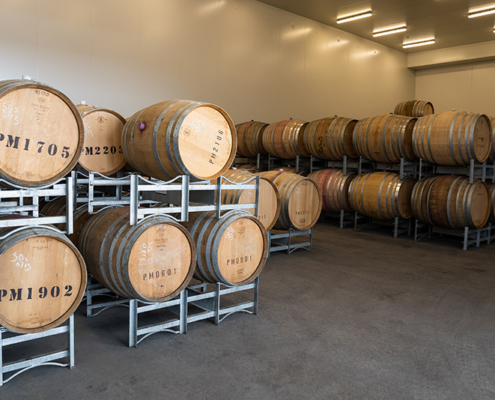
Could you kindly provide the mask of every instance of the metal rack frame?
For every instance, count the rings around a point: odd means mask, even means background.
[[[36,367],[45,366],[69,367],[71,369],[75,366],[74,349],[74,315],[70,315],[67,324],[43,332],[28,334],[21,334],[13,332],[3,327],[0,327],[0,387],[24,372]],[[68,334],[68,348],[34,357],[11,362],[7,363],[3,363],[3,348],[9,346],[61,334]],[[68,363],[54,362],[68,357]],[[4,374],[14,373],[5,380]]]
[[[95,207],[123,206],[122,205],[130,206],[130,224],[134,225],[147,216],[176,213],[181,215],[178,221],[187,221],[190,212],[216,211],[219,218],[222,211],[244,209],[255,209],[254,215],[258,216],[259,190],[260,176],[255,176],[245,182],[234,182],[222,176],[217,179],[217,183],[213,184],[208,181],[190,182],[189,176],[184,175],[167,182],[144,178],[137,174],[133,174],[118,178],[112,178],[96,173],[90,173],[88,180],[88,210],[91,214],[95,212]],[[215,193],[224,190],[247,190],[249,189],[256,190],[255,202],[247,204],[222,204],[220,195],[215,202]],[[95,197],[96,188],[124,187],[128,186],[130,190],[128,197],[112,198]],[[160,207],[140,208],[139,204],[166,203],[176,205],[171,207]],[[199,206],[190,206],[189,202],[206,204]]]
[[[304,249],[308,251],[312,249],[312,242],[313,228],[303,231],[296,230],[292,228],[282,233],[273,233],[273,231],[268,231],[269,251],[269,255],[273,252],[282,251],[286,251],[288,255],[298,249]],[[292,237],[309,235],[308,241],[301,243],[292,243]]]
[[[69,234],[73,233],[74,189],[72,177],[68,177],[46,186],[34,188],[28,188],[20,186],[15,186],[5,181],[0,179],[0,183],[9,185],[4,188],[0,188],[0,214],[22,213],[20,215],[32,215],[32,218],[21,218],[0,220],[0,228],[9,227],[21,227],[38,225],[61,224],[66,224],[66,229],[65,233]],[[66,215],[51,217],[40,216],[39,211],[39,198],[55,197],[56,196],[66,196],[67,200]],[[25,205],[25,199],[31,199],[31,205]],[[2,199],[16,199],[13,201],[2,202]]]
[[[129,310],[129,347],[134,347],[153,334],[165,332],[175,334],[186,333],[188,324],[198,321],[212,318],[217,325],[232,314],[240,312],[252,314],[257,314],[258,310],[259,276],[252,283],[240,286],[230,286],[219,283],[214,284],[214,289],[208,291],[208,284],[204,282],[199,284],[189,286],[185,289],[174,299],[163,302],[145,302],[134,299],[122,299],[98,283],[87,287],[87,299],[92,299],[93,296],[105,295],[111,298],[102,302],[87,309],[87,317],[95,317],[105,310],[117,306],[127,306]],[[145,326],[139,326],[139,315],[145,313],[168,308],[176,317]],[[223,308],[221,298],[230,294],[241,292],[254,289],[254,300]],[[188,310],[189,305],[200,308],[204,312],[189,315]],[[95,313],[91,311],[97,308],[101,309]]]

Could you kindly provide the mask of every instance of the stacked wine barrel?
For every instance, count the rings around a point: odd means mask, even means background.
[[[267,153],[263,146],[263,132],[269,124],[257,121],[251,121],[236,125],[237,139],[238,142],[237,153],[242,156],[247,157],[255,157],[259,154],[267,154]]]
[[[270,231],[276,223],[280,210],[280,195],[276,186],[268,179],[261,177],[260,181],[258,201],[258,215],[257,217],[264,226],[267,231]],[[256,199],[256,190],[252,189],[240,189],[223,190],[221,200],[225,204],[246,204],[255,203]],[[228,170],[224,176],[233,182],[242,183],[249,182],[249,184],[256,184],[256,175],[250,173],[242,170]],[[248,211],[254,214],[255,209],[248,209]]]
[[[31,333],[42,332],[56,327],[68,319],[79,305],[85,292],[87,275],[85,262],[77,249],[67,236],[50,226],[22,225],[22,220],[30,217],[13,214],[0,217],[5,222],[15,220],[15,225],[23,228],[0,228],[0,315],[0,325],[19,333]],[[29,80],[9,80],[0,82],[0,95],[3,116],[0,120],[0,177],[11,186],[21,189],[34,189],[52,184],[64,177],[75,167],[79,159],[84,141],[83,121],[77,108],[63,93],[51,87]],[[64,198],[56,204],[50,204],[54,214],[62,214],[67,200]]]
[[[415,117],[417,118],[429,115],[434,114],[434,108],[431,102],[419,100],[412,100],[410,101],[405,101],[400,103],[395,107],[394,114],[398,115],[402,115],[411,117]]]
[[[221,108],[212,104],[193,101],[179,100],[174,100],[155,104],[136,113],[126,122],[122,135],[123,153],[130,167],[148,176],[167,181],[181,175],[188,175],[194,180],[209,180],[219,177],[229,169],[234,159],[237,146],[237,137],[234,125],[229,115]]]
[[[0,98],[3,116],[0,120],[0,177],[13,184],[30,187],[44,186],[53,183],[67,175],[77,165],[84,143],[84,130],[82,118],[76,106],[61,92],[48,86],[27,80],[0,81]]]
[[[264,130],[262,136],[262,144],[265,151],[274,156],[284,159],[295,159],[298,155],[302,155],[306,150],[304,147],[304,132],[305,122],[300,120],[294,120],[290,119],[275,123],[269,124]]]
[[[408,219],[412,217],[411,200],[411,195],[415,182],[413,178],[407,177],[401,180],[399,174],[388,172],[372,172],[360,175],[351,181],[349,188],[349,202],[350,208],[362,214],[376,219],[387,220],[398,218]]]
[[[223,214],[221,218],[216,218],[216,212],[195,213],[191,215],[189,222],[182,223],[190,233],[197,248],[197,263],[195,277],[205,282],[220,283],[231,286],[240,286],[252,282],[261,272],[266,262],[269,250],[267,233],[262,223],[248,212],[244,211],[231,211]]]
[[[79,236],[79,247],[87,263],[88,271],[103,285],[113,292],[124,297],[151,302],[162,302],[175,297],[185,288],[192,278],[196,262],[196,246],[186,229],[169,217],[162,215],[147,218],[137,225],[131,226],[129,222],[130,212],[128,207],[104,209],[88,219]]]
[[[349,202],[349,187],[352,180],[358,175],[355,173],[344,174],[341,169],[331,168],[329,169],[324,169],[311,173],[308,177],[316,182],[322,194],[322,208],[324,211],[336,213],[342,210],[347,211],[351,210]]]
[[[313,227],[317,221],[320,215],[322,207],[322,201],[321,192],[318,186],[312,179],[306,178],[300,175],[280,170],[276,170],[260,173],[259,175],[273,182],[277,188],[280,194],[281,210],[275,226],[276,229],[281,229],[286,230],[291,228],[303,231],[307,230]]]
[[[444,175],[428,178],[417,183],[412,193],[412,210],[415,218],[431,225],[449,229],[460,229],[465,227],[478,228],[484,227],[490,218],[491,208],[491,195],[489,187],[479,179],[470,184],[467,177],[452,175]]]
[[[126,163],[122,148],[122,142],[121,138],[124,125],[126,121],[123,117],[114,111],[107,109],[82,104],[77,106],[83,120],[85,133],[84,145],[81,156],[78,162],[78,167],[85,171],[96,172],[106,175],[112,174],[122,169]]]

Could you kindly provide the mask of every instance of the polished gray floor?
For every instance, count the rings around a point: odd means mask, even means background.
[[[127,348],[127,315],[125,309],[112,309],[95,318],[85,319],[82,305],[76,315],[76,366],[73,370],[50,367],[37,368],[26,373],[0,388],[0,400],[30,399],[310,399],[433,399],[464,400],[495,399],[495,244],[463,252],[456,241],[438,240],[420,243],[405,238],[391,239],[390,232],[341,230],[328,223],[319,223],[315,230],[313,251],[300,250],[290,255],[274,254],[261,275],[260,310],[257,316],[242,314],[232,316],[217,326],[208,321],[191,324],[186,335],[159,334],[152,336],[135,348]],[[6,351],[5,356],[26,356],[25,347]],[[54,344],[49,339],[46,348]]]

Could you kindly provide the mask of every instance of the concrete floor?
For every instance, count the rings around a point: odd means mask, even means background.
[[[366,399],[433,399],[464,400],[495,399],[495,244],[463,252],[459,243],[442,240],[418,243],[406,238],[392,239],[389,232],[341,230],[328,223],[319,223],[315,230],[313,251],[300,250],[290,255],[274,254],[261,275],[260,310],[257,316],[238,314],[230,317],[218,326],[206,321],[191,324],[186,335],[157,334],[147,339],[136,348],[127,348],[127,315],[124,309],[110,310],[95,318],[87,319],[82,315],[83,305],[76,314],[76,366],[73,370],[50,367],[37,368],[18,377],[0,389],[0,400],[111,399]],[[12,348],[4,356],[25,355],[12,352]]]

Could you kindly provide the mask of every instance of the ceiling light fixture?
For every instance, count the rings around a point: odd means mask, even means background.
[[[432,44],[436,43],[435,42],[435,38],[431,38],[427,39],[424,39],[420,41],[411,42],[403,43],[403,48],[408,48],[422,46]]]
[[[495,12],[495,8],[489,8],[487,9],[483,9],[476,11],[468,13],[468,18],[472,18],[479,17],[487,15],[494,14]]]
[[[356,20],[372,16],[372,12],[371,11],[367,11],[362,13],[351,15],[341,18],[340,18],[336,20],[337,24],[339,24]]]
[[[378,37],[393,34],[403,32],[405,32],[407,29],[406,25],[402,26],[391,29],[382,30],[373,32],[373,37]]]

